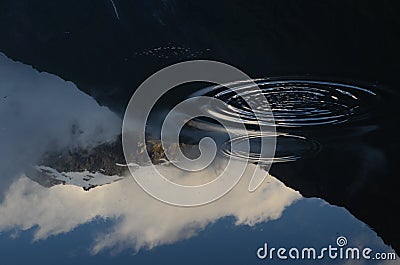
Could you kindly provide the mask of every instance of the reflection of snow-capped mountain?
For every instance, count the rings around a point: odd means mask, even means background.
[[[83,148],[66,149],[59,151],[52,151],[46,152],[36,164],[37,166],[25,168],[25,173],[27,177],[45,187],[51,187],[57,185],[73,185],[81,187],[85,190],[111,183],[123,179],[123,174],[126,168],[121,164],[124,160],[122,152],[122,147],[120,143],[120,137],[117,137],[117,140],[103,143],[93,147]]]
[[[107,184],[109,184],[124,178],[123,176],[115,175],[109,176],[99,172],[91,172],[86,170],[81,172],[60,172],[50,167],[44,166],[37,166],[33,168],[37,171],[34,178],[40,184],[44,186],[51,186],[60,184],[67,185],[73,185],[81,187],[85,190],[88,190],[97,186],[101,186]],[[102,168],[100,171],[104,171]]]
[[[15,178],[25,171],[37,171],[29,168],[33,165],[45,165],[62,172],[79,172],[87,170],[91,172],[100,172],[99,168],[104,168],[107,172],[101,172],[107,175],[115,175],[115,161],[110,158],[110,163],[104,163],[108,160],[107,154],[100,156],[93,156],[88,152],[98,146],[117,141],[122,121],[120,117],[105,107],[99,105],[93,98],[79,90],[72,82],[68,82],[55,75],[38,71],[28,65],[12,60],[0,52],[0,121],[0,200],[4,193]],[[56,180],[44,181],[42,176],[43,181],[47,186],[61,182]]]

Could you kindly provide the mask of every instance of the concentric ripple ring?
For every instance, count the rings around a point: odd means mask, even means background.
[[[282,80],[274,81],[263,79],[258,79],[253,81],[258,85],[251,84],[247,82],[237,82],[235,91],[226,89],[224,86],[216,86],[197,92],[196,95],[201,94],[214,97],[227,103],[228,108],[217,108],[213,106],[209,106],[205,111],[219,118],[224,118],[228,120],[235,120],[233,113],[239,114],[242,119],[246,121],[246,125],[250,127],[255,126],[260,123],[264,125],[268,125],[280,127],[302,127],[328,125],[347,123],[357,121],[366,117],[377,100],[377,94],[366,88],[348,84],[325,81],[305,80]],[[267,102],[273,112],[265,112]],[[250,108],[247,102],[252,102],[257,108]]]

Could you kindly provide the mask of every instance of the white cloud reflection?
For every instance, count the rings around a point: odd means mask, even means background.
[[[74,84],[49,73],[42,73],[27,65],[13,61],[0,52],[0,200],[4,190],[8,188],[14,177],[20,175],[25,167],[36,162],[46,151],[65,148],[82,147],[93,145],[114,139],[121,132],[121,119],[107,108],[101,106],[92,98],[78,89]]]
[[[15,229],[26,230],[37,226],[34,236],[35,240],[44,239],[52,235],[69,232],[79,225],[89,222],[97,217],[106,218],[113,218],[117,220],[111,230],[95,237],[91,251],[95,254],[106,249],[115,250],[129,248],[136,250],[143,248],[151,248],[163,244],[168,244],[191,237],[201,230],[207,225],[227,216],[234,216],[237,225],[252,225],[264,221],[279,218],[286,207],[302,197],[299,193],[285,186],[271,175],[256,192],[249,193],[247,188],[249,177],[244,176],[237,186],[225,196],[213,203],[204,206],[192,208],[186,208],[170,206],[156,200],[148,195],[129,177],[121,181],[95,188],[87,192],[76,186],[54,186],[50,188],[44,188],[23,176],[13,183],[0,206],[0,231]],[[206,170],[201,173],[193,173],[189,178],[196,179],[214,175]],[[177,178],[188,178],[188,176],[176,171]],[[140,171],[145,175],[148,168],[142,167]],[[262,170],[258,170],[256,174],[267,174]],[[251,169],[256,166],[250,165]]]

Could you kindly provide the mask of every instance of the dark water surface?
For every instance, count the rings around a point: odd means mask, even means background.
[[[192,264],[399,264],[399,260],[332,259],[314,260],[259,260],[256,251],[267,242],[269,248],[337,247],[337,238],[347,238],[347,247],[372,248],[371,256],[377,253],[400,253],[400,220],[397,214],[400,204],[398,169],[400,164],[398,131],[400,123],[399,92],[400,34],[399,3],[395,1],[245,1],[216,2],[212,1],[57,1],[45,0],[38,3],[6,0],[0,2],[0,251],[0,264]],[[168,206],[151,198],[129,177],[115,182],[107,169],[115,167],[115,150],[97,159],[104,168],[92,161],[77,163],[71,154],[64,168],[59,165],[59,176],[71,178],[54,181],[28,178],[24,174],[28,165],[38,163],[43,155],[79,147],[83,156],[97,144],[119,139],[121,120],[127,103],[138,85],[154,72],[174,63],[193,59],[210,59],[228,63],[246,72],[260,86],[260,94],[247,81],[237,80],[240,95],[220,86],[201,84],[180,87],[164,100],[154,112],[148,125],[149,132],[155,139],[166,111],[181,100],[197,95],[213,96],[227,103],[228,109],[211,106],[192,106],[219,118],[235,122],[232,113],[240,114],[248,130],[258,132],[254,111],[262,124],[275,127],[277,144],[275,157],[261,156],[259,142],[270,139],[271,135],[251,135],[250,160],[255,163],[273,163],[268,176],[260,188],[252,193],[248,193],[246,178],[226,196],[212,204],[192,209]],[[210,119],[197,118],[187,124],[182,132],[182,141],[195,145],[204,135],[216,139],[221,160],[228,157],[247,158],[242,149],[243,137],[228,139],[220,124]],[[177,181],[208,181],[215,171],[189,176],[166,165],[158,165]],[[80,171],[87,166],[97,167],[98,179],[89,179]],[[243,98],[259,106],[251,111]],[[149,172],[143,165],[137,169],[142,175]],[[266,112],[264,96],[274,115]],[[82,183],[93,185],[88,191],[82,190]]]

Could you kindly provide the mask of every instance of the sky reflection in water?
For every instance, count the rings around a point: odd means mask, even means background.
[[[23,176],[13,183],[0,206],[2,241],[6,248],[18,242],[19,247],[38,250],[29,254],[33,256],[39,255],[41,247],[45,246],[51,258],[54,248],[65,247],[64,252],[56,254],[72,259],[94,255],[93,262],[98,260],[97,255],[118,254],[112,259],[120,259],[124,256],[126,262],[132,261],[151,262],[158,258],[184,263],[190,258],[198,262],[207,260],[203,255],[217,255],[215,262],[220,259],[234,264],[251,260],[257,261],[255,250],[266,242],[274,246],[297,247],[334,245],[338,235],[346,235],[351,246],[369,247],[376,251],[391,251],[367,225],[354,218],[345,208],[332,206],[317,198],[310,199],[302,198],[298,192],[287,187],[270,175],[260,188],[252,193],[247,192],[248,177],[244,177],[230,193],[214,203],[200,207],[188,208],[169,206],[154,199],[141,190],[130,176],[120,181],[84,192],[80,187],[64,185],[45,188]],[[203,172],[204,175],[194,174],[193,178],[211,176],[210,172]],[[266,174],[260,170],[256,174]],[[188,178],[182,174],[178,178]],[[146,167],[138,169],[146,171]],[[70,242],[79,243],[75,245]],[[137,253],[133,256],[127,255]]]

